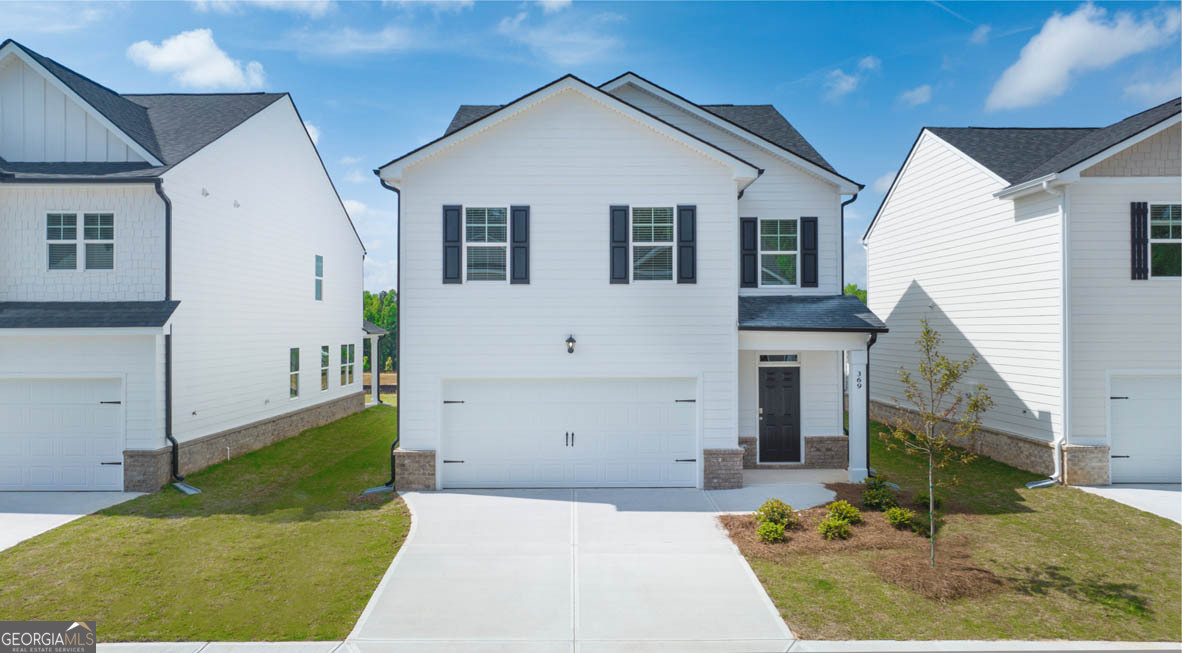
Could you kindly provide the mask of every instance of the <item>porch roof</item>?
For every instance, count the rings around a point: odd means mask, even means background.
[[[104,328],[157,327],[165,325],[179,304],[179,301],[116,301],[112,302],[0,302],[0,329],[74,328]]]
[[[368,320],[363,320],[363,332],[369,336],[377,336],[388,335],[388,331]]]
[[[878,333],[889,331],[886,325],[856,297],[847,295],[834,295],[828,296],[758,295],[760,296],[739,296],[739,330],[851,332]]]

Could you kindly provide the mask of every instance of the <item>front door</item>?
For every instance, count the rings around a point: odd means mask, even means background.
[[[759,458],[762,463],[801,462],[800,411],[800,367],[760,367],[759,372]]]

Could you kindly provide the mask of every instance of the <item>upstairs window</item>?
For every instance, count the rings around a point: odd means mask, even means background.
[[[315,275],[314,288],[314,299],[317,301],[322,301],[323,295],[323,279],[324,275],[323,268],[323,257],[320,255],[315,255],[315,267],[314,271]]]
[[[48,247],[48,270],[72,270],[77,268],[77,215],[73,213],[48,213],[46,223]]]
[[[321,347],[320,356],[321,354],[320,377],[321,390],[325,392],[328,388],[329,382],[330,350],[329,346],[326,345]]]
[[[1150,204],[1149,220],[1150,278],[1175,278],[1182,277],[1182,204]]]
[[[289,398],[297,398],[299,394],[299,376],[300,354],[298,347],[289,349]]]
[[[770,219],[760,221],[760,286],[798,286],[799,223],[797,219]]]
[[[632,255],[632,280],[637,281],[672,281],[673,275],[674,207],[635,207],[631,209]]]
[[[86,270],[111,270],[114,266],[114,228],[114,216],[110,213],[84,213],[85,266]]]
[[[507,277],[507,239],[508,233],[507,218],[508,212],[507,208],[488,208],[466,207],[465,212],[465,236],[466,280],[471,281],[505,281]]]

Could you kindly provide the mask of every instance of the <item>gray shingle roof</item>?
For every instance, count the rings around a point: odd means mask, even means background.
[[[0,302],[0,328],[97,328],[158,327],[164,325],[180,303],[179,301],[145,301],[141,302]]]
[[[161,159],[168,165],[174,165],[215,140],[285,95],[281,93],[233,93],[228,94],[131,94],[122,96],[146,110],[160,143]]]
[[[888,330],[885,324],[858,299],[848,295],[816,296],[739,296],[739,329],[746,330],[822,331],[884,332]]]
[[[389,332],[381,327],[368,320],[363,320],[363,330],[366,334],[373,335],[387,335]]]

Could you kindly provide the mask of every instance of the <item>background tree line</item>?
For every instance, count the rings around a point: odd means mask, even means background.
[[[398,367],[396,347],[398,312],[397,293],[393,290],[377,293],[363,292],[363,318],[381,327],[390,333],[379,340],[379,351],[376,358],[380,362],[379,369],[383,371],[396,371]],[[364,370],[371,371],[370,362],[373,357],[366,351]],[[368,350],[368,338],[364,346]]]

